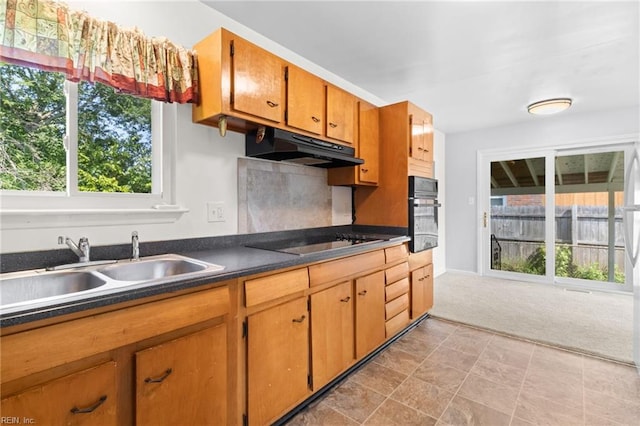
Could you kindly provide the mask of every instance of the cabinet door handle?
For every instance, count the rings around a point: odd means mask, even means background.
[[[294,318],[292,321],[296,323],[300,323],[304,322],[304,321],[306,317],[307,316],[303,315],[300,318],[296,319]]]
[[[157,378],[153,378],[149,377],[144,380],[145,383],[160,383],[164,381],[172,372],[172,368],[170,368],[165,371],[163,375]]]
[[[329,125],[330,127],[335,128],[338,126],[336,123],[331,123],[330,121]]]
[[[276,103],[275,103],[269,100],[266,101],[266,102],[268,106],[272,107],[273,108],[278,106],[280,104]]]
[[[86,408],[81,408],[73,407],[70,411],[74,414],[81,414],[90,413],[94,411],[95,410],[107,400],[107,395],[102,395],[97,402],[90,406]]]
[[[311,119],[316,123],[320,122],[320,119],[314,116],[312,116]]]
[[[350,298],[350,296],[345,297],[347,298],[340,299],[341,302],[349,302]]]
[[[424,149],[425,148],[419,147],[418,146],[418,150],[423,151]]]
[[[361,168],[361,171],[364,173],[368,172],[368,169],[365,168]]]
[[[422,277],[418,279],[418,281],[422,281],[426,278]]]
[[[365,296],[367,294],[367,290],[364,290],[358,293],[358,294],[362,296]]]

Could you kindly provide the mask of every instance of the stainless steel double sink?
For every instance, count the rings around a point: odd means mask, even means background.
[[[54,271],[38,270],[24,271],[0,275],[0,308],[3,309],[50,301],[91,294],[100,291],[131,286],[138,284],[159,282],[164,279],[179,276],[186,277],[222,271],[225,267],[174,254],[157,256],[152,256],[138,260],[126,260],[114,261],[107,265],[102,262],[82,264],[76,264],[74,268]]]

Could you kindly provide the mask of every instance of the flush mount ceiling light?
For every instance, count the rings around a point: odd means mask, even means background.
[[[555,98],[536,102],[531,104],[527,108],[529,113],[539,115],[547,115],[557,113],[562,111],[570,107],[572,103],[572,99],[568,98]]]

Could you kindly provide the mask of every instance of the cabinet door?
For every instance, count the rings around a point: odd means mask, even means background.
[[[287,69],[287,125],[311,132],[320,135],[324,126],[324,117],[325,95],[324,82],[316,76],[295,66],[289,65]]]
[[[414,319],[419,317],[433,307],[433,276],[432,272],[433,268],[432,264],[430,264],[411,272],[411,318]]]
[[[1,400],[2,419],[17,417],[23,423],[62,425],[117,425],[116,362],[107,362],[96,367],[63,377],[25,391],[19,394]]]
[[[425,140],[425,133],[424,123],[421,116],[417,114],[412,114],[410,117],[411,139],[410,142],[410,156],[415,159],[422,160],[424,159]]]
[[[136,425],[177,424],[227,424],[227,339],[226,324],[221,324],[136,353]]]
[[[327,112],[326,135],[328,137],[352,144],[354,139],[356,98],[351,94],[338,88],[331,86],[327,86],[327,93],[326,97],[327,105]]]
[[[347,368],[352,362],[354,358],[354,326],[352,289],[351,282],[346,282],[311,295],[311,335],[313,387],[316,391]]]
[[[236,38],[232,41],[233,45],[231,85],[232,94],[232,109],[276,122],[280,122],[282,117],[283,97],[283,82],[284,78],[283,63],[279,58],[241,38]]]
[[[382,343],[385,338],[385,290],[384,271],[379,272],[360,278],[356,279],[355,284],[356,293],[355,298],[355,312],[356,358],[359,359],[366,355]]]
[[[358,167],[358,177],[360,182],[366,183],[377,184],[379,177],[379,117],[378,108],[370,104],[364,102],[360,102],[359,109],[359,121],[358,125],[359,131],[359,150],[358,155],[366,162]]]
[[[262,425],[270,423],[308,395],[309,353],[309,313],[307,309],[307,297],[302,297],[249,316],[248,323],[247,375],[248,379],[248,420],[250,425]]]

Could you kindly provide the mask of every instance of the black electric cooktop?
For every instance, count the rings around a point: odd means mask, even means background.
[[[301,255],[342,248],[357,245],[377,242],[389,239],[380,235],[358,234],[344,234],[341,233],[333,235],[327,235],[296,239],[281,240],[250,244],[249,247],[269,250],[292,254]]]

